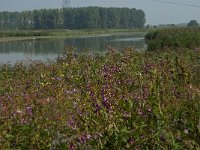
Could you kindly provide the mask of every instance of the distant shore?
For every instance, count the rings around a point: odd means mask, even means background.
[[[39,31],[28,30],[8,31],[0,31],[0,43],[5,42],[16,41],[33,40],[37,39],[56,38],[65,38],[87,36],[102,36],[117,34],[121,34],[129,32],[132,33],[137,33],[144,34],[148,31],[144,29],[104,29],[102,30],[37,30]]]
[[[22,41],[31,40],[42,39],[46,38],[44,39],[49,38],[54,38],[52,37],[46,36],[42,36],[40,37],[6,37],[0,38],[0,43],[8,42],[15,41]]]

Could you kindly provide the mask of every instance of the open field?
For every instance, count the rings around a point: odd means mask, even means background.
[[[30,66],[26,67],[21,64],[17,64],[13,67],[5,65],[1,67],[0,76],[0,148],[5,149],[117,149],[200,149],[200,81],[199,77],[200,71],[200,55],[199,51],[189,50],[164,50],[161,52],[139,52],[128,49],[121,53],[117,53],[111,48],[105,56],[93,55],[78,56],[74,55],[72,49],[68,48],[63,56],[53,63],[45,64],[38,62],[33,62]]]

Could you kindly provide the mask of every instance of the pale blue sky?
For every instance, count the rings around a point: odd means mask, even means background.
[[[173,5],[165,3],[158,2],[154,2],[157,0],[71,0],[71,6],[74,7],[90,6],[115,7],[126,7],[140,9],[144,10],[145,14],[146,14],[147,24],[168,24],[175,23],[173,24],[189,22],[189,20],[195,19],[199,22],[200,22],[200,0],[162,0],[168,2],[185,4],[194,5],[198,5],[199,7],[192,7],[181,5]],[[15,11],[28,10],[44,8],[61,8],[62,4],[62,0],[0,0],[0,11]]]

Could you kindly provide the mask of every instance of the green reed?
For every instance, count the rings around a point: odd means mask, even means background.
[[[171,28],[169,29],[163,29],[155,30],[150,32],[145,35],[145,39],[148,45],[148,50],[161,50],[167,48],[184,48],[195,49],[199,49],[200,45],[200,28]]]

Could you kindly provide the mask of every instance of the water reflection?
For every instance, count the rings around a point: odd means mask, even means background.
[[[134,47],[138,49],[145,49],[145,47],[143,35],[139,34],[141,35],[119,35],[105,36],[91,37],[87,37],[75,39],[69,39],[64,41],[65,45],[70,45],[76,47],[80,51],[84,49],[95,50],[105,50],[108,45],[119,50],[121,50],[128,47]]]
[[[0,63],[9,63],[13,64],[17,62],[17,61],[32,60],[40,60],[44,61],[48,59],[52,60],[58,57],[58,56],[63,50],[65,46],[70,46],[75,47],[77,52],[81,52],[85,49],[92,51],[105,50],[108,45],[119,50],[121,50],[128,47],[134,47],[138,49],[145,49],[145,45],[144,41],[143,36],[142,34],[121,34],[123,35],[119,35],[89,36],[84,36],[77,38],[65,38],[45,39],[41,39],[22,41],[10,42],[0,43]]]

